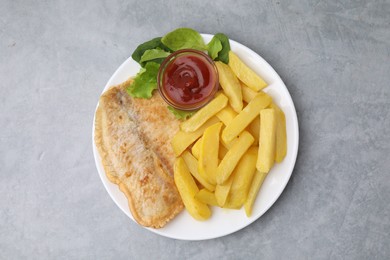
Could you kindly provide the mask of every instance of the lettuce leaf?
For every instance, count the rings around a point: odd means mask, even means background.
[[[182,49],[190,49],[204,50],[208,49],[204,42],[202,36],[196,31],[192,29],[188,28],[179,28],[165,35],[161,40],[162,43],[169,48],[174,51]]]
[[[181,120],[185,120],[189,118],[194,114],[197,112],[195,111],[188,111],[178,110],[170,106],[166,107],[172,112],[177,119]]]
[[[152,97],[153,90],[157,89],[157,76],[159,69],[160,65],[157,63],[153,62],[150,62],[146,63],[145,68],[141,68],[139,72],[134,79],[133,83],[127,88],[127,91],[130,96],[137,98],[143,98],[148,99]]]

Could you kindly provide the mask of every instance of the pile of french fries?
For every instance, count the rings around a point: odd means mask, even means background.
[[[223,90],[217,93],[216,97],[189,119],[181,124],[180,130],[174,137],[172,141],[173,149],[177,157],[174,167],[174,179],[185,206],[190,215],[198,220],[207,220],[211,215],[210,205],[233,209],[240,209],[243,205],[248,218],[251,214],[253,205],[259,190],[265,178],[275,162],[279,163],[285,158],[287,148],[285,116],[283,112],[276,104],[272,102],[272,98],[261,90],[267,86],[266,82],[240,60],[237,55],[230,51],[228,65],[221,62],[216,62],[220,84]]]

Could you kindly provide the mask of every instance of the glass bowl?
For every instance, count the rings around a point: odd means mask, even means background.
[[[184,49],[175,52],[168,56],[161,64],[157,78],[158,91],[166,103],[176,109],[189,111],[196,110],[204,106],[212,100],[219,87],[219,83],[218,72],[213,60],[205,53],[197,50],[189,49]],[[205,81],[209,84],[204,85]]]

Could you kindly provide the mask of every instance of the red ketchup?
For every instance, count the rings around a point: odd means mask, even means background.
[[[193,50],[182,50],[171,54],[161,66],[159,78],[160,90],[164,99],[171,105],[178,109],[187,110],[191,110],[196,109],[204,105],[209,101],[210,101],[218,88],[218,75],[213,61],[205,54],[199,51]]]

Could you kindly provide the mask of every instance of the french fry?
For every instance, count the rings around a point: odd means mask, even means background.
[[[216,178],[217,184],[223,184],[230,176],[239,161],[243,155],[253,143],[254,139],[248,132],[245,131],[239,136],[238,140],[231,148],[220,163],[217,169],[217,174]]]
[[[229,105],[227,106],[216,114],[217,117],[226,125],[230,124],[230,123],[237,115],[237,114]]]
[[[174,165],[174,180],[183,202],[187,210],[191,216],[198,220],[204,220],[208,219],[211,215],[211,210],[206,204],[201,202],[194,197],[199,191],[199,190],[188,169],[183,159],[180,156],[176,161]]]
[[[229,196],[226,200],[226,201],[223,207],[225,209],[230,209],[239,210],[241,207],[242,206],[238,207],[237,206],[232,204],[229,199]]]
[[[226,106],[226,107],[216,114],[216,115],[225,125],[229,125],[234,118],[238,115],[230,106]],[[226,149],[230,149],[234,144],[237,140],[238,139],[236,136],[236,138],[232,140],[229,142],[224,142],[222,139],[221,142],[223,146],[220,146]],[[258,133],[257,134],[258,136]]]
[[[215,194],[206,189],[201,189],[195,196],[195,198],[204,203],[213,206],[218,206],[217,200],[216,199]]]
[[[219,76],[219,80],[220,84],[229,100],[229,102],[231,106],[236,112],[240,112],[241,111],[243,106],[242,97],[241,86],[236,76],[228,65],[224,64],[223,62],[217,61],[215,64],[217,68]]]
[[[216,200],[219,206],[222,207],[224,206],[226,201],[229,194],[230,189],[232,184],[233,178],[233,176],[230,176],[230,177],[228,180],[221,184],[216,185],[215,194]]]
[[[197,160],[199,159],[200,147],[201,147],[202,137],[200,137],[195,143],[192,148],[191,151],[193,155]]]
[[[239,138],[237,137],[235,138],[229,142],[227,143],[222,140],[222,139],[220,140],[222,145],[222,147],[223,147],[229,150],[230,149],[231,149],[238,140]],[[244,133],[247,135],[249,135],[253,137],[254,138],[248,131],[243,131],[242,133],[246,132]],[[255,141],[251,144],[256,145],[255,142]]]
[[[187,132],[191,132],[195,131],[201,127],[207,120],[211,118],[217,113],[221,110],[227,105],[228,99],[225,95],[221,93],[221,94],[217,95],[212,101],[205,106],[199,110],[189,119],[181,123],[180,127],[182,131]]]
[[[250,103],[250,102],[258,93],[247,86],[242,82],[240,82],[242,89],[243,99],[246,103]]]
[[[222,160],[225,156],[227,154],[228,150],[225,146],[221,145],[219,147],[219,159],[220,159]]]
[[[201,136],[207,127],[218,122],[219,122],[219,118],[213,117],[210,119],[199,128],[196,131],[188,133],[187,132],[179,131],[176,133],[171,142],[175,155],[178,156],[189,146]]]
[[[233,180],[227,202],[229,208],[236,208],[240,209],[246,200],[249,189],[251,185],[254,174],[256,170],[256,165],[258,149],[257,147],[252,147],[245,153],[239,162],[232,175]]]
[[[284,113],[274,102],[271,104],[271,108],[274,108],[276,112],[277,123],[276,124],[276,141],[275,156],[275,160],[278,164],[279,163],[283,160],[286,155],[287,151],[287,142],[286,125],[286,121]]]
[[[254,140],[254,145],[258,146],[259,142],[260,124],[260,117],[258,116],[256,116],[254,120],[251,122],[247,128],[248,132],[254,137],[255,141]]]
[[[268,173],[272,167],[274,163],[275,159],[275,147],[276,125],[276,116],[275,109],[271,108],[261,110],[260,115],[260,133],[259,150],[257,163],[256,167],[260,172],[264,172]]]
[[[253,90],[258,91],[262,89],[267,86],[267,84],[264,80],[245,64],[243,62],[236,54],[231,51],[229,51],[229,64],[228,64],[237,77],[244,83]]]
[[[267,173],[256,171],[252,181],[251,186],[248,193],[247,198],[244,204],[244,208],[247,216],[250,217],[252,213],[253,205],[256,199],[258,193],[267,175]]]
[[[254,99],[230,122],[222,132],[222,139],[226,144],[232,140],[236,137],[253,121],[255,117],[259,115],[260,110],[268,106],[272,101],[271,97],[264,93],[258,93]]]
[[[181,157],[183,158],[190,172],[195,179],[204,187],[210,191],[214,191],[215,190],[215,186],[209,183],[208,180],[204,178],[199,174],[198,169],[198,162],[197,160],[190,152],[186,151],[184,151]]]
[[[202,138],[199,156],[198,167],[199,172],[202,177],[208,180],[208,182],[214,185],[216,184],[216,172],[218,165],[219,136],[220,130],[222,126],[222,121],[211,126],[206,129]]]

